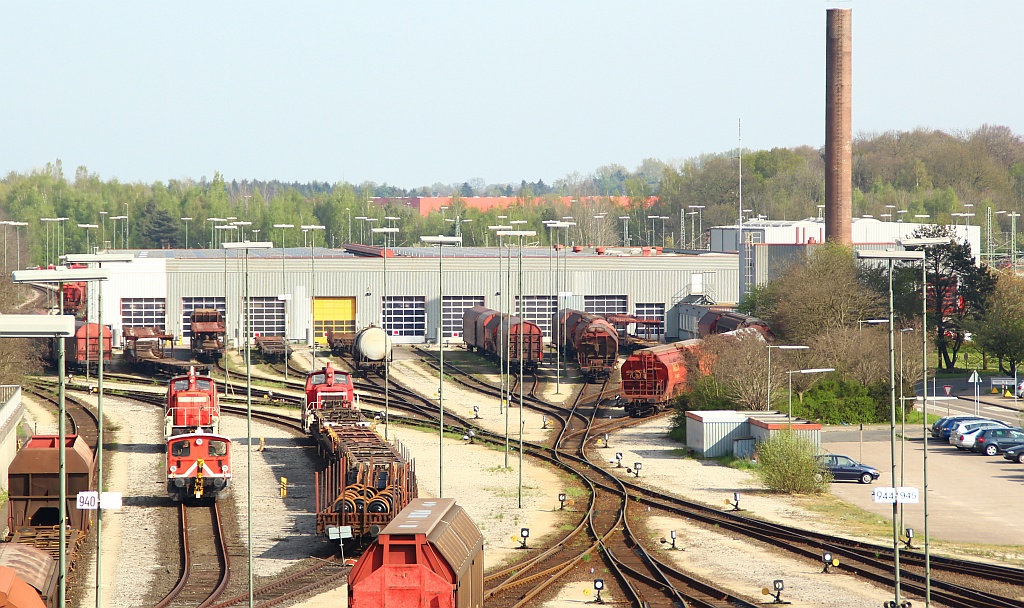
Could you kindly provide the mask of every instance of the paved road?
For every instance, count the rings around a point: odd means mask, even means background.
[[[1019,515],[1024,499],[1024,466],[1005,460],[1000,456],[992,457],[957,450],[946,443],[930,440],[928,444],[928,486],[929,534],[931,538],[951,541],[1003,545],[1024,545],[1024,520]],[[872,488],[878,486],[902,485],[923,488],[924,445],[920,427],[907,430],[907,441],[903,444],[904,480],[900,483],[900,442],[896,447],[897,473],[896,483],[892,484],[889,430],[887,426],[865,427],[862,442],[859,429],[841,428],[822,432],[822,450],[844,455],[878,468],[883,476],[871,486],[851,482],[837,482],[832,485],[832,493],[842,499],[891,521],[892,505],[873,502]],[[904,508],[904,527],[913,527],[919,536],[923,536],[923,504],[906,504]],[[1003,412],[1007,416],[1017,416],[1018,412]],[[973,414],[974,402],[966,402]],[[952,402],[954,410],[962,402]]]

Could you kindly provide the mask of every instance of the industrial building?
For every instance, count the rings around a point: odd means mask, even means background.
[[[388,249],[386,294],[382,248],[355,246],[353,251],[302,247],[245,250],[135,250],[133,262],[105,265],[112,277],[103,286],[103,320],[113,328],[116,344],[125,327],[160,327],[177,336],[188,336],[189,313],[196,308],[215,308],[226,312],[228,336],[236,343],[242,334],[241,312],[249,301],[254,335],[286,335],[292,341],[309,341],[314,327],[318,342],[324,343],[325,331],[350,331],[373,324],[386,324],[396,343],[434,342],[442,315],[445,340],[460,341],[462,311],[477,304],[501,310],[509,307],[502,294],[519,301],[519,249],[511,249],[512,257],[499,258],[497,248],[445,247],[440,260],[436,246]],[[647,248],[577,248],[557,250],[525,246],[522,251],[522,316],[540,325],[549,337],[551,318],[558,307],[665,320],[655,333],[671,340],[679,334],[672,309],[689,296],[735,303],[739,286],[736,256],[728,253],[670,254]],[[88,294],[90,321],[96,321],[97,289]],[[442,288],[444,305],[439,305]]]

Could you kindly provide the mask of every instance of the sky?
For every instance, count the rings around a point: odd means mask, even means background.
[[[81,165],[102,178],[128,182],[211,177],[217,170],[228,179],[386,183],[408,188],[481,179],[488,183],[554,180],[616,162],[634,170],[645,157],[673,161],[736,149],[740,119],[745,149],[824,145],[825,10],[849,7],[853,12],[853,134],[918,128],[970,131],[988,122],[1024,133],[1020,38],[1024,2],[927,0],[825,2],[808,0],[516,1],[268,2],[106,2],[99,3],[9,2],[0,5],[0,174],[30,171],[60,158],[68,178]]]

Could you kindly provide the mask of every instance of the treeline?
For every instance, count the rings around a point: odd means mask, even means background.
[[[60,251],[80,252],[102,240],[112,247],[153,248],[185,246],[187,225],[189,247],[207,247],[213,242],[212,218],[231,218],[251,222],[245,236],[281,241],[273,223],[326,225],[325,242],[329,246],[360,239],[361,217],[401,216],[398,244],[415,244],[421,234],[452,234],[459,229],[468,245],[484,245],[493,240],[485,226],[498,223],[499,214],[527,220],[543,244],[548,240],[540,221],[571,215],[578,221],[568,238],[577,243],[618,244],[627,228],[632,243],[677,245],[682,222],[690,242],[693,207],[699,207],[702,227],[735,223],[738,211],[739,155],[733,150],[672,163],[649,158],[633,171],[617,164],[602,166],[587,175],[574,173],[547,185],[543,180],[488,185],[481,179],[411,188],[372,183],[288,182],[249,180],[227,182],[221,175],[148,184],[104,180],[80,166],[69,179],[59,160],[29,174],[11,173],[0,181],[0,212],[4,219],[29,222],[26,256],[36,264],[55,256],[52,243],[48,257],[42,217],[67,217],[60,232]],[[854,214],[896,218],[929,215],[931,222],[953,223],[955,213],[975,213],[974,223],[984,225],[987,210],[1019,212],[1024,204],[1024,140],[1006,127],[986,125],[966,133],[919,130],[865,135],[854,141]],[[745,151],[742,160],[744,216],[792,220],[816,216],[824,200],[824,168],[821,149],[806,147]],[[369,203],[373,196],[435,196],[456,197],[446,214],[422,218],[406,207],[379,208]],[[519,203],[508,210],[481,213],[462,204],[459,199],[478,195],[518,197]],[[993,213],[996,238],[1010,230],[1009,213]],[[631,204],[624,210],[611,202],[613,196],[627,196]],[[301,242],[301,235],[285,233],[286,245]],[[77,224],[97,224],[97,229],[78,228]],[[370,231],[364,229],[362,241],[370,241]],[[562,196],[578,201],[562,205]],[[648,215],[667,218],[652,223]],[[628,215],[625,227],[618,217]],[[652,196],[658,201],[647,209]]]

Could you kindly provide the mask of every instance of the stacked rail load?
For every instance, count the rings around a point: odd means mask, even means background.
[[[214,380],[210,376],[200,375],[193,366],[186,375],[172,378],[168,385],[164,421],[164,438],[168,439],[172,436],[196,432],[219,433],[220,413],[219,397]]]
[[[49,340],[49,360],[56,365],[58,347],[57,340],[63,339],[65,343],[65,364],[68,369],[74,371],[84,371],[87,367],[91,373],[98,367],[100,347],[100,340],[102,339],[103,354],[104,362],[109,363],[112,359],[112,334],[110,328],[104,325],[101,332],[99,324],[75,320],[75,335],[73,339],[56,338]]]
[[[166,483],[168,496],[178,502],[205,501],[215,501],[225,495],[230,487],[232,474],[231,461],[231,440],[227,437],[211,433],[200,432],[171,436],[166,443]]]
[[[200,361],[213,362],[223,356],[225,347],[226,324],[221,311],[214,309],[197,309],[192,311],[190,318],[190,346],[192,357]]]
[[[305,410],[308,415],[308,428],[315,440],[323,462],[315,477],[315,507],[318,533],[332,540],[342,541],[345,528],[355,540],[376,536],[417,494],[414,465],[408,454],[398,445],[382,438],[354,405],[354,388],[349,374],[335,369],[329,364],[307,377]]]
[[[261,357],[264,361],[282,361],[287,362],[291,353],[291,347],[284,336],[256,336],[254,340]]]
[[[626,359],[621,368],[620,397],[626,401],[626,413],[633,417],[641,417],[655,413],[663,409],[687,388],[688,369],[698,369],[706,373],[705,366],[700,349],[701,340],[694,339],[662,345],[636,351]]]
[[[464,510],[451,499],[415,499],[382,531],[349,573],[349,604],[354,608],[379,608],[413,606],[429,606],[441,608],[477,608],[483,606],[483,536]]]
[[[372,371],[382,374],[392,358],[392,347],[391,338],[383,328],[372,325],[361,330],[356,334],[352,347],[353,359],[356,370],[365,374]]]
[[[189,369],[194,367],[196,372],[205,374],[210,369],[204,365],[196,365],[187,361],[183,361],[173,358],[173,335],[167,333],[161,328],[135,327],[126,327],[124,331],[125,346],[123,356],[126,363],[149,373],[157,373],[172,376],[184,375],[189,373]]]
[[[482,306],[475,306],[464,311],[463,316],[463,336],[467,349],[471,351],[476,350],[491,358],[509,361],[513,368],[521,364],[526,369],[534,372],[543,360],[543,333],[538,325],[515,316],[505,315]],[[522,341],[522,356],[520,356],[520,341]]]
[[[554,338],[563,349],[575,357],[582,372],[589,382],[607,378],[616,369],[619,343],[617,330],[603,317],[571,309],[563,309],[554,315],[552,322],[552,333]]]

